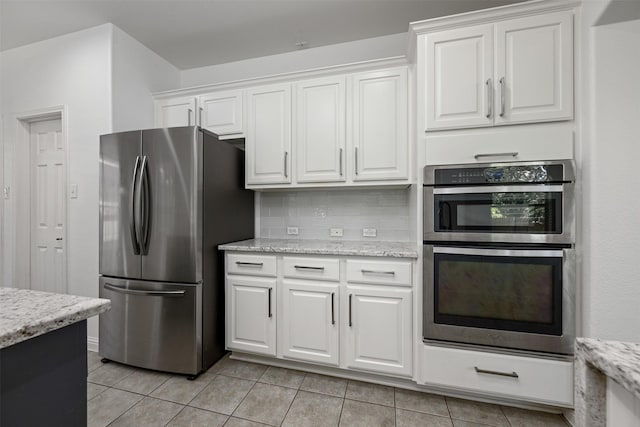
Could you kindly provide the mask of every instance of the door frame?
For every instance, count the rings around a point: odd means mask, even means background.
[[[64,212],[65,229],[63,235],[65,243],[65,293],[68,289],[69,257],[70,244],[69,239],[69,178],[70,156],[68,141],[68,117],[66,105],[62,105],[27,111],[15,114],[12,121],[15,125],[14,167],[12,173],[13,189],[11,190],[14,203],[15,225],[15,239],[10,244],[16,252],[13,268],[13,285],[19,288],[31,289],[31,245],[32,241],[31,228],[31,167],[32,159],[31,150],[30,127],[31,123],[39,121],[57,119],[61,120],[62,136],[62,141],[65,151],[65,172],[63,180],[65,185]]]

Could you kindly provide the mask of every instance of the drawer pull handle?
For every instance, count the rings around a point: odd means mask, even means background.
[[[240,266],[255,267],[260,267],[260,269],[263,265],[263,263],[262,262],[258,263],[254,262],[244,262],[236,261],[236,264]]]
[[[481,374],[487,374],[515,378],[519,378],[519,375],[515,372],[504,372],[488,370],[481,369],[476,366],[474,366],[476,373]]]
[[[371,274],[390,275],[395,276],[395,271],[379,271],[373,270],[361,269],[362,274]]]
[[[495,153],[477,154],[473,157],[477,160],[487,157],[511,157],[515,158],[517,157],[519,153],[517,152],[507,152],[503,153]]]
[[[294,265],[295,270],[296,269],[311,270],[320,271],[324,271],[325,268],[323,267],[308,266]]]

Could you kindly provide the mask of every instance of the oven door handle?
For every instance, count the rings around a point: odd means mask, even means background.
[[[532,257],[555,258],[562,258],[564,254],[563,250],[534,250],[502,249],[477,248],[461,247],[455,247],[433,246],[433,253],[444,254],[462,255],[493,256],[516,257]]]
[[[563,184],[538,184],[534,185],[520,185],[484,186],[468,187],[455,187],[433,188],[433,194],[461,194],[484,193],[512,193],[519,192],[523,193],[540,192],[561,192],[565,189]]]

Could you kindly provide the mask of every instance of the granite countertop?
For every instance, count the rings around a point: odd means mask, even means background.
[[[603,373],[617,382],[640,400],[640,344],[620,342],[616,341],[604,341],[588,338],[577,338],[575,349],[577,357],[580,357]]]
[[[415,245],[409,242],[398,242],[376,241],[367,242],[359,241],[336,241],[293,239],[271,239],[259,238],[219,245],[219,249],[227,251],[237,251],[283,253],[330,255],[387,257],[408,258],[417,258],[418,254]]]
[[[108,310],[111,306],[110,300],[21,289],[0,287],[0,349],[25,341],[29,339],[83,320]]]

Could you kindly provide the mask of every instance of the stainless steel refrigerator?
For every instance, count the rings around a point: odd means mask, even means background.
[[[178,127],[124,132],[100,136],[100,263],[99,296],[113,301],[111,310],[99,316],[99,354],[107,359],[144,368],[190,375],[196,375],[209,367],[224,354],[224,259],[216,245],[254,237],[254,193],[244,188],[244,152],[232,145],[218,140],[216,135],[196,127]]]

